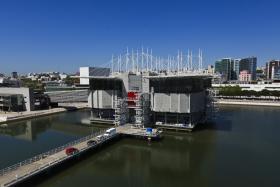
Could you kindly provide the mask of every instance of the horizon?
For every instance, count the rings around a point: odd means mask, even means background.
[[[24,1],[16,0],[0,1],[0,21],[1,25],[0,36],[0,72],[6,74],[16,71],[20,74],[26,74],[30,72],[43,72],[56,71],[68,73],[77,72],[81,66],[99,66],[110,61],[112,54],[121,54],[127,47],[136,49],[145,46],[153,50],[154,54],[165,57],[176,54],[178,50],[186,51],[191,48],[195,55],[200,47],[203,51],[203,66],[214,65],[215,61],[226,57],[243,58],[254,56],[258,58],[258,66],[264,66],[267,61],[274,59],[280,59],[279,48],[276,44],[280,42],[279,34],[280,30],[278,21],[280,17],[277,12],[280,2],[275,1],[251,0],[244,2],[240,0],[225,1],[217,0],[210,1],[203,0],[198,2],[193,0],[185,2],[178,0],[160,2],[156,0],[152,2],[147,0],[141,1],[137,0],[131,1],[124,0],[120,2],[110,1],[81,1],[73,0],[69,1],[63,0],[58,1],[48,0],[37,1],[33,0]]]

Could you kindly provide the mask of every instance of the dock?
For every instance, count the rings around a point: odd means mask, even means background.
[[[37,175],[41,174],[50,169],[58,166],[69,161],[82,154],[94,149],[98,146],[112,141],[118,137],[123,137],[128,136],[139,137],[150,140],[160,138],[162,131],[155,129],[150,133],[146,132],[145,128],[136,128],[131,125],[126,125],[122,126],[116,127],[116,133],[112,135],[108,136],[103,136],[106,130],[94,133],[80,139],[74,141],[62,146],[41,154],[6,168],[0,170],[0,187],[6,187],[16,185],[21,183]],[[69,155],[65,154],[65,149],[70,147],[78,149],[79,151]],[[91,140],[95,140],[96,144],[88,146],[87,142]],[[102,138],[99,137],[102,136]]]
[[[114,120],[107,119],[97,118],[93,118],[95,117],[91,118],[90,119],[90,123],[92,123],[97,124],[95,123],[99,124],[114,125]]]
[[[146,128],[142,128],[134,127],[133,125],[127,124],[122,126],[117,127],[117,132],[125,136],[129,136],[151,140],[151,139],[154,140],[161,138],[162,131],[161,131],[157,129],[152,129],[154,130],[150,133],[147,133],[146,130]]]
[[[157,125],[156,123],[156,126],[160,129],[172,130],[179,131],[183,131],[192,132],[194,128],[194,126],[186,125],[188,126],[182,126],[171,124],[163,124]]]

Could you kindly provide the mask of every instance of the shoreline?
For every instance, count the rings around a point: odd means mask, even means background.
[[[225,99],[216,99],[218,100],[214,103],[221,105],[239,105],[260,106],[267,106],[280,107],[280,102],[266,101],[261,101],[245,100],[241,100]]]
[[[34,111],[26,112],[16,112],[4,113],[0,113],[0,124],[10,123],[11,122],[29,119],[46,116],[57,114],[64,112],[76,110],[86,109],[87,107],[87,105],[79,105],[73,104],[75,105],[68,104],[70,105],[60,105],[59,108],[55,108],[43,110]]]

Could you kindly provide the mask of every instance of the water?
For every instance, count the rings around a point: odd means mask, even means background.
[[[251,107],[228,106],[220,108],[220,112],[215,124],[206,126],[191,134],[170,132],[164,134],[164,139],[150,144],[146,141],[133,139],[123,139],[95,153],[63,171],[43,181],[37,185],[42,187],[53,186],[132,186],[233,186],[280,186],[280,180],[278,176],[280,165],[280,138],[279,134],[280,130],[280,108],[264,107]],[[59,114],[54,116],[31,120],[32,135],[27,136],[17,135],[27,131],[25,127],[30,121],[14,123],[10,129],[0,136],[0,148],[6,152],[0,154],[0,167],[21,159],[48,149],[85,135],[97,130],[83,125],[81,121],[91,115],[86,111]],[[0,132],[4,131],[0,127]]]

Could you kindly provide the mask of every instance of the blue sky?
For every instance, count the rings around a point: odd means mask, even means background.
[[[204,53],[204,64],[213,64],[215,60],[224,57],[237,57],[258,56],[258,65],[264,64],[268,59],[280,59],[280,16],[279,12],[280,2],[273,0],[173,0],[43,0],[0,0],[0,72],[9,73],[14,70],[23,73],[38,71],[53,71],[76,72],[80,66],[97,66],[108,62],[113,54],[118,54],[128,47],[136,49],[143,46],[152,48],[155,54],[163,56],[170,54],[176,55],[178,49],[187,51],[188,48],[195,50],[202,49]]]

